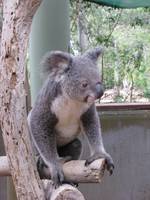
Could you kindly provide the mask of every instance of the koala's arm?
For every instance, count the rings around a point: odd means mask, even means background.
[[[36,105],[33,109],[29,115],[28,123],[29,125],[30,133],[33,139],[35,146],[44,162],[49,169],[51,176],[52,180],[57,184],[62,181],[63,181],[63,175],[61,167],[58,160],[57,148],[56,141],[56,137],[55,126],[57,122],[57,118],[56,117],[51,111],[48,105],[46,107],[46,103],[45,103],[43,108],[43,105]]]
[[[100,121],[98,115],[97,111],[96,110],[95,105],[92,105],[88,110],[87,112],[82,115],[81,119],[83,128],[86,136],[87,136],[91,151],[92,155],[87,159],[85,164],[87,165],[94,161],[95,160],[99,158],[105,158],[108,165],[107,167],[110,172],[111,173],[112,173],[112,168],[114,168],[114,166],[113,161],[111,157],[105,150],[103,143],[103,141],[101,133]],[[109,169],[110,167],[111,169]]]

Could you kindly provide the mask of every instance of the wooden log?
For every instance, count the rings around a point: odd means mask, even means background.
[[[73,200],[85,200],[85,199],[81,192],[76,188],[68,184],[65,184],[61,186],[56,189],[54,187],[52,183],[52,181],[48,180],[43,180],[43,183],[46,196],[46,200],[64,200],[68,199]]]
[[[104,159],[99,159],[97,160],[96,160],[88,166],[86,166],[84,165],[85,161],[83,160],[74,160],[67,162],[63,164],[63,170],[65,177],[66,181],[70,182],[79,183],[99,183],[104,175],[105,163]],[[0,176],[10,176],[10,172],[8,164],[8,161],[6,156],[2,156],[1,158],[0,156]]]
[[[59,188],[53,191],[51,196],[50,200],[60,200],[64,199],[64,200],[68,199],[73,200],[85,200],[85,199],[80,191],[76,188],[70,185],[65,184],[65,185],[60,186]]]
[[[96,160],[88,166],[85,166],[85,161],[83,160],[77,160],[66,162],[63,166],[63,170],[66,180],[71,182],[78,183],[99,183],[104,175],[105,163],[104,159],[99,159],[97,160]]]

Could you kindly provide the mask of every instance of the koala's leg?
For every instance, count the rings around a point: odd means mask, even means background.
[[[103,143],[101,132],[101,130],[99,118],[96,109],[94,104],[86,113],[85,112],[81,118],[82,124],[90,146],[91,152],[92,153],[91,155],[86,161],[85,165],[88,165],[95,160],[99,158],[105,158],[106,162],[106,166],[108,171],[112,174],[114,169],[114,165],[113,161],[111,157],[105,150]]]
[[[51,179],[50,172],[48,167],[44,162],[41,156],[38,156],[37,163],[37,168],[39,175],[41,179]]]
[[[81,141],[77,138],[68,144],[62,147],[59,147],[58,149],[58,153],[61,158],[65,160],[63,161],[66,162],[72,160],[78,160],[80,158],[82,151],[82,145]],[[64,183],[70,184],[76,187],[78,186],[78,183],[69,182],[65,180],[64,179]]]
[[[68,157],[69,159],[67,160],[66,158],[67,161],[70,160],[78,160],[81,155],[82,151],[82,145],[81,141],[77,138],[76,139],[66,145],[62,147],[60,147],[58,148],[58,152],[59,156],[64,158],[65,160],[65,156],[67,158]]]
[[[39,166],[39,170],[38,171],[40,172],[44,170],[49,171],[49,178],[51,173],[51,178],[56,188],[58,186],[63,183],[64,177],[64,175],[62,169],[61,163],[59,162],[57,150],[56,137],[57,133],[55,129],[58,120],[56,116],[49,109],[49,105],[45,104],[47,103],[46,101],[43,108],[43,104],[39,105],[34,108],[29,116],[28,122],[29,128],[30,133],[34,144],[40,155],[42,159],[42,161],[38,162]],[[44,161],[45,165],[40,163]]]

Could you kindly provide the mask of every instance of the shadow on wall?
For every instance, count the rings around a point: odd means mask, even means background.
[[[132,111],[128,112],[122,111],[123,112],[103,113],[101,119],[102,130],[105,147],[112,156],[114,160],[115,164],[115,170],[113,175],[109,176],[106,172],[101,184],[81,184],[80,188],[87,200],[150,200],[150,175],[149,171],[150,167],[150,113],[147,111]]]

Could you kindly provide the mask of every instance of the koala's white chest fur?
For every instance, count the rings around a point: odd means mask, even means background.
[[[81,129],[80,124],[81,126],[80,119],[81,115],[87,110],[89,106],[85,103],[80,102],[69,99],[62,96],[58,97],[57,97],[52,104],[52,112],[55,113],[56,117],[58,118],[58,122],[56,126],[56,128],[57,132],[58,132],[56,137],[58,146],[64,145],[76,138],[79,133],[81,132]]]

